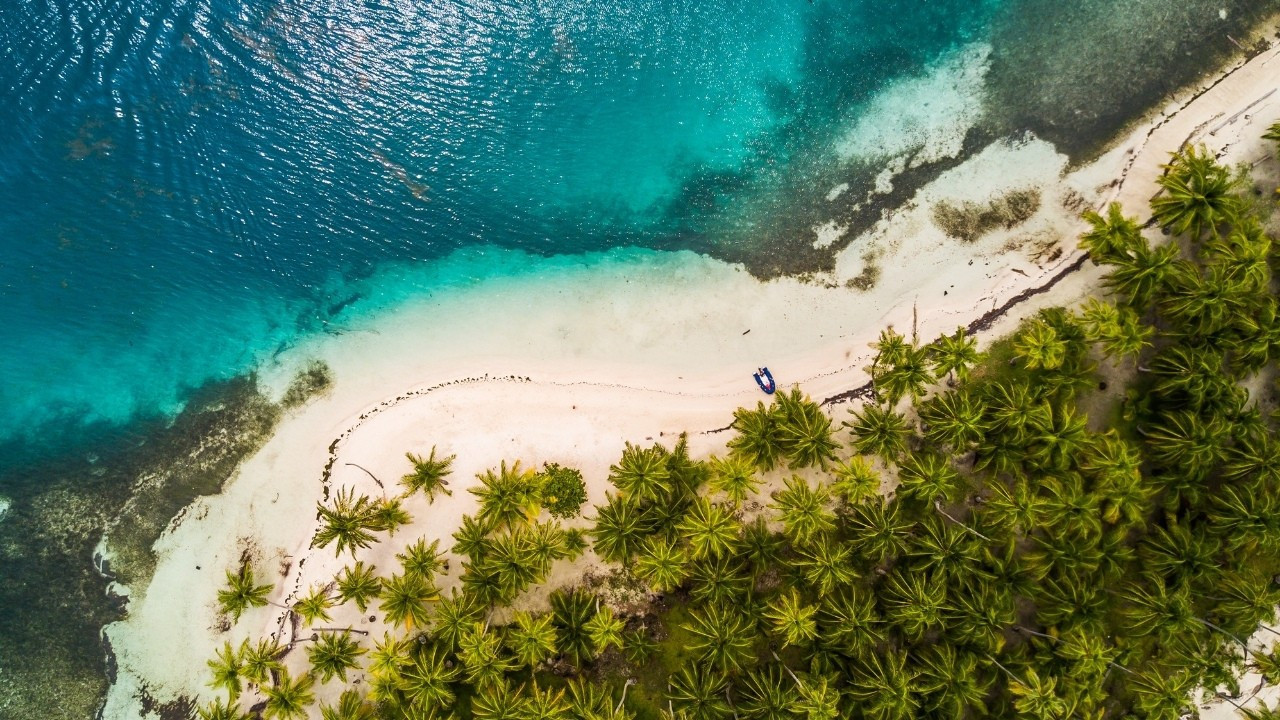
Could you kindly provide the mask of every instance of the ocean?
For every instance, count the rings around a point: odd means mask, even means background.
[[[690,250],[742,265],[761,278],[825,269],[840,246],[815,248],[810,228],[829,219],[864,226],[909,197],[911,189],[996,138],[1034,133],[1081,160],[1172,90],[1222,61],[1280,0],[1083,0],[1069,4],[1048,0],[524,0],[269,0],[10,0],[0,5],[0,506],[0,577],[35,576],[45,585],[0,589],[0,607],[26,609],[0,623],[0,671],[12,662],[9,648],[33,648],[35,669],[77,675],[78,701],[91,704],[108,664],[94,652],[94,628],[117,611],[88,562],[104,521],[126,503],[137,451],[185,451],[172,436],[181,411],[213,393],[240,392],[244,376],[317,333],[339,332],[351,316],[521,269],[479,261],[487,248],[572,263],[622,248],[635,254]],[[0,672],[0,714],[25,718],[39,672]],[[892,191],[871,198],[864,189],[895,162],[901,171]],[[58,608],[30,606],[50,586],[66,598]],[[841,185],[854,189],[839,203],[827,199]]]

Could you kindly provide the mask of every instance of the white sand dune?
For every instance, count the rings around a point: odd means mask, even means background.
[[[1065,175],[1066,159],[1040,140],[1002,141],[923,188],[911,203],[849,245],[831,276],[761,282],[734,266],[687,253],[659,255],[616,252],[574,266],[506,253],[502,257],[530,265],[521,279],[474,282],[392,309],[291,351],[281,362],[281,375],[314,357],[329,363],[337,380],[330,394],[296,411],[217,496],[201,498],[187,508],[155,545],[160,561],[149,588],[133,588],[128,618],[105,629],[119,666],[103,715],[110,720],[146,717],[138,691],[164,703],[182,695],[207,697],[205,660],[223,643],[279,628],[276,608],[251,611],[228,631],[217,623],[215,597],[224,575],[247,552],[276,585],[275,600],[285,601],[340,569],[330,549],[308,550],[327,466],[330,484],[377,494],[380,489],[359,464],[389,486],[410,467],[403,454],[437,448],[458,455],[452,495],[429,507],[419,498],[409,506],[417,519],[402,537],[441,538],[443,546],[470,505],[474,473],[503,461],[557,462],[583,469],[593,501],[602,499],[608,467],[627,442],[667,441],[687,430],[695,456],[721,449],[728,433],[707,433],[730,423],[733,409],[763,399],[749,375],[767,363],[782,386],[797,383],[818,400],[863,384],[870,342],[888,324],[927,340],[971,321],[1075,266],[1079,210],[1119,197],[1136,213],[1154,193],[1159,164],[1183,141],[1204,141],[1233,161],[1255,162],[1268,152],[1256,137],[1280,116],[1276,52],[1268,52],[1144,123],[1111,152],[1086,167]],[[932,205],[940,200],[979,200],[1029,186],[1041,190],[1042,208],[1026,223],[965,245],[946,237],[932,222]],[[1018,308],[1077,300],[1094,283],[1097,274],[1087,266]],[[880,276],[869,292],[846,286],[872,264]],[[393,562],[390,546],[361,556],[383,568]],[[377,626],[353,615],[337,615],[333,624]],[[1017,321],[1014,313],[995,326],[1001,332]]]

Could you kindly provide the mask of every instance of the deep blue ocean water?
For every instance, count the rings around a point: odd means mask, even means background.
[[[835,111],[924,66],[937,54],[980,33],[995,1],[942,3],[689,0],[352,2],[296,0],[244,4],[225,0],[13,0],[0,9],[0,326],[0,436],[53,442],[46,430],[99,421],[124,422],[136,413],[176,408],[184,388],[245,371],[302,333],[312,332],[351,296],[350,284],[387,263],[436,260],[463,246],[492,243],[548,254],[623,245],[680,248],[695,215],[699,234],[713,232],[718,203],[699,203],[699,192],[715,192],[727,208],[734,193],[762,193],[806,138],[821,138]]]

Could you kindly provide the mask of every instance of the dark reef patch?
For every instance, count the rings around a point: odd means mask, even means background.
[[[93,715],[115,670],[113,657],[100,641],[100,627],[123,616],[126,600],[109,592],[112,579],[138,589],[145,586],[154,568],[152,543],[195,497],[217,492],[244,459],[267,440],[283,410],[261,393],[253,377],[211,383],[189,394],[183,412],[171,420],[156,418],[138,420],[125,427],[69,430],[60,450],[7,447],[3,456],[11,459],[0,471],[0,493],[13,502],[0,527],[0,635],[7,651],[0,653],[0,716],[10,720],[82,720]],[[312,366],[295,386],[293,401],[300,403],[325,384],[316,380],[325,374]],[[95,548],[105,533],[110,539],[111,562],[95,556]],[[183,708],[156,708],[167,716],[185,717]]]

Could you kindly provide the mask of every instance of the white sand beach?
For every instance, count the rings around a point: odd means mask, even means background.
[[[1127,139],[1092,164],[1067,172],[1067,158],[1040,140],[1000,141],[920,190],[912,201],[847,246],[830,276],[761,282],[737,267],[689,253],[641,255],[620,251],[575,266],[495,249],[488,260],[524,263],[529,270],[519,277],[456,287],[404,304],[288,351],[275,370],[281,379],[314,358],[330,365],[336,381],[330,393],[294,411],[218,495],[198,499],[179,516],[156,544],[159,562],[149,588],[131,588],[128,618],[105,628],[118,668],[103,714],[108,720],[146,718],[139,691],[162,704],[183,696],[210,697],[205,662],[221,644],[279,629],[282,611],[273,607],[251,610],[229,630],[218,622],[215,593],[246,551],[276,587],[272,600],[286,603],[350,562],[335,560],[332,549],[309,549],[327,470],[329,486],[381,493],[370,472],[389,489],[409,467],[405,452],[456,454],[451,497],[408,502],[416,521],[396,535],[448,541],[462,514],[473,510],[474,474],[504,461],[536,466],[552,461],[583,470],[592,502],[603,500],[608,470],[626,443],[673,442],[686,431],[695,457],[721,451],[733,410],[764,398],[750,378],[757,366],[768,365],[781,386],[796,384],[818,401],[865,383],[870,342],[886,324],[929,341],[1067,273],[1052,289],[1022,302],[981,336],[989,341],[1038,306],[1076,302],[1097,285],[1098,272],[1087,263],[1076,273],[1079,213],[1119,198],[1130,214],[1143,214],[1167,154],[1185,142],[1203,142],[1230,162],[1276,162],[1258,136],[1280,117],[1280,49],[1274,49],[1182,93],[1182,98],[1135,127]],[[967,244],[946,236],[932,220],[938,202],[982,201],[1028,187],[1040,191],[1040,208],[1030,219]],[[333,624],[382,631],[365,617],[336,613]],[[395,563],[389,543],[360,557],[381,567]],[[849,286],[870,264],[879,272],[869,291]],[[830,409],[838,423],[850,405],[836,404]],[[289,663],[306,662],[298,650]]]

